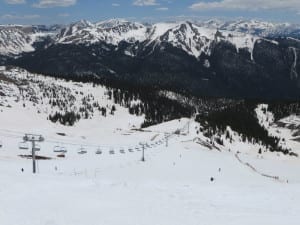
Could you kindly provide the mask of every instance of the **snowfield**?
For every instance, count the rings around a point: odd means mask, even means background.
[[[196,133],[200,125],[192,119],[184,118],[167,122],[142,130],[138,129],[145,118],[130,115],[126,109],[116,104],[116,114],[103,117],[95,112],[91,119],[82,119],[72,127],[64,126],[48,121],[47,117],[52,109],[44,98],[44,104],[34,104],[26,98],[16,101],[19,95],[20,86],[10,82],[0,81],[0,91],[6,94],[0,97],[0,164],[0,225],[7,225],[135,225],[196,225],[200,224],[225,225],[280,225],[285,224],[294,225],[299,224],[300,216],[300,158],[284,156],[280,153],[264,152],[259,156],[257,146],[239,142],[238,136],[232,146],[228,143],[219,150],[211,150],[203,144],[209,141],[201,134]],[[34,77],[47,86],[53,84],[68,88],[66,92],[75,97],[74,107],[78,106],[81,100],[80,91],[92,94],[99,103],[110,108],[113,103],[107,96],[105,87],[58,80],[41,76]],[[32,175],[32,163],[30,159],[22,158],[18,155],[30,154],[30,150],[22,150],[18,147],[25,133],[36,133],[45,136],[45,142],[40,144],[41,150],[38,155],[52,158],[48,160],[38,160],[37,167],[38,174]],[[25,95],[30,92],[29,86],[35,90],[34,96],[43,96],[41,83],[31,82],[24,91]],[[5,72],[6,76],[20,81],[23,76],[32,76],[26,72],[17,70]],[[58,158],[54,150],[56,146],[63,147],[67,150],[65,158]],[[145,147],[145,162],[141,162],[142,152],[142,143]],[[88,152],[85,154],[77,154],[83,150]],[[95,154],[100,149],[102,154]]]

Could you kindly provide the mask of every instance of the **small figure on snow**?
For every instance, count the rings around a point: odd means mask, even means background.
[[[24,171],[24,169],[22,167],[21,170],[22,174]]]
[[[213,176],[212,178],[211,176],[210,181],[213,182],[214,180]]]

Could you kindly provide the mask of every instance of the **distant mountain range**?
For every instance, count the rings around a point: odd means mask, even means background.
[[[300,26],[288,24],[278,24],[256,21],[238,21],[224,22],[216,20],[201,22],[183,22],[157,23],[152,25],[115,19],[94,23],[83,20],[66,26],[30,26],[4,25],[0,26],[0,63],[17,65],[31,71],[45,74],[72,78],[85,77],[113,80],[126,84],[151,87],[199,96],[234,97],[238,98],[299,99],[300,95],[299,61],[300,37]]]

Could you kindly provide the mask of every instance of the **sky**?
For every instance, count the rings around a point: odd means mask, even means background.
[[[281,22],[300,23],[300,0],[0,0],[0,24],[65,24],[83,19],[94,22],[114,18],[120,18],[137,21],[146,22],[170,21],[179,20],[192,20],[221,19],[225,20],[238,19],[255,19],[273,22]]]

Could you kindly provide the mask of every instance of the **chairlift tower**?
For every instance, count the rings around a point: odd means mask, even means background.
[[[167,146],[168,148],[168,144],[169,140],[168,141],[169,137],[169,134],[167,133],[165,133],[166,148]]]
[[[25,136],[23,138],[24,142],[31,142],[32,144],[32,155],[33,171],[34,175],[36,172],[36,153],[35,155],[36,147],[36,142],[42,142],[44,141],[44,137],[41,135],[29,134],[25,134]]]
[[[144,143],[140,143],[140,144],[142,147],[142,156],[141,161],[144,162],[145,162],[145,152],[144,154],[145,150],[145,145],[147,144]]]

